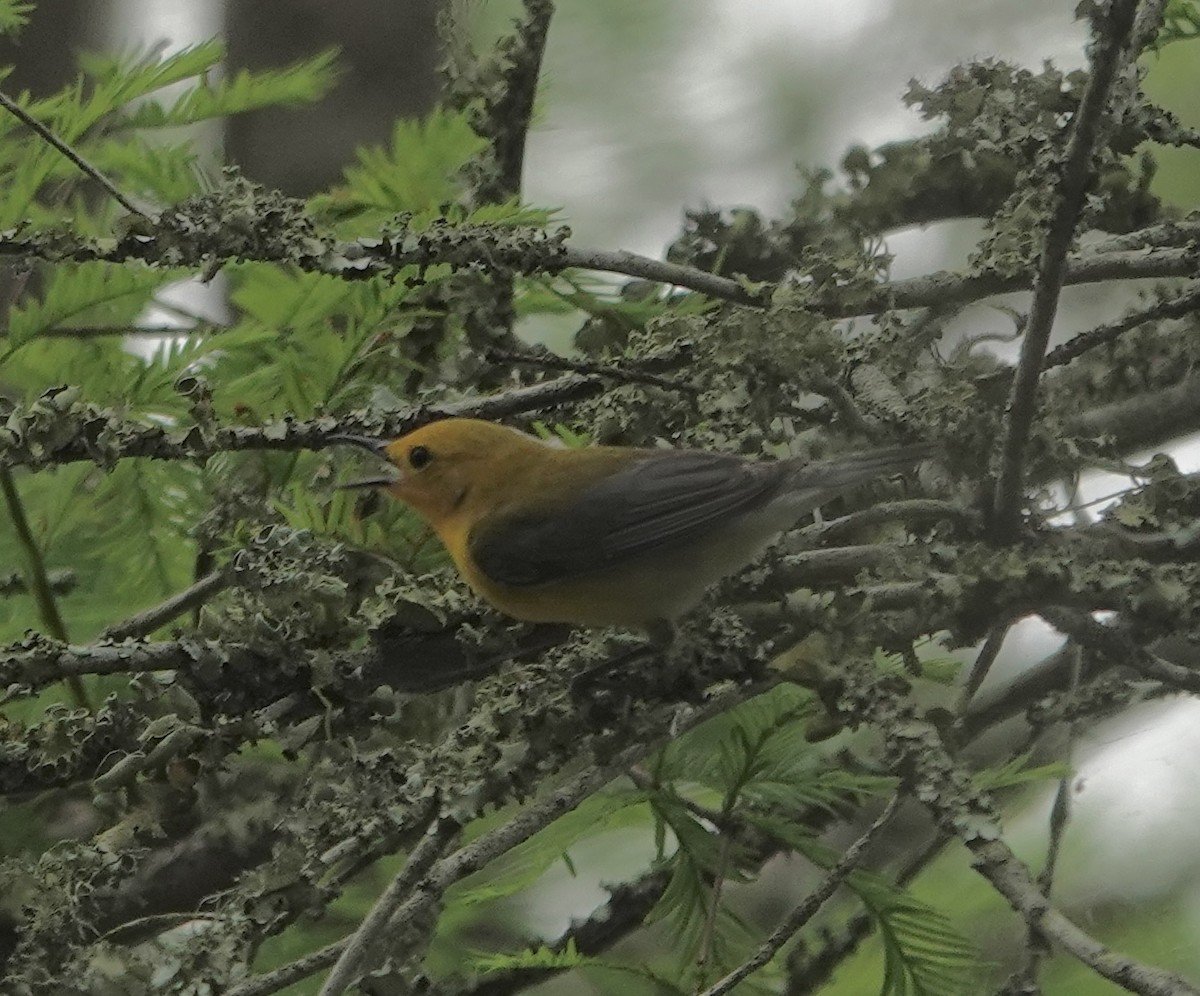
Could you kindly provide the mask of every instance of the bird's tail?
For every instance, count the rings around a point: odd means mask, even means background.
[[[908,445],[861,451],[837,458],[816,462],[796,458],[788,461],[791,465],[787,479],[786,491],[779,496],[798,513],[810,511],[857,485],[903,472],[937,453],[941,447],[935,443],[918,443]]]

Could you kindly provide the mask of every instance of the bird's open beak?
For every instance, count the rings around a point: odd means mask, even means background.
[[[382,475],[352,480],[336,486],[336,490],[352,490],[387,487],[400,483],[402,477],[398,472],[390,476]]]
[[[403,478],[402,473],[391,464],[385,462],[379,475],[353,480],[337,486],[338,490],[375,488],[386,487],[399,483]],[[329,442],[336,445],[351,445],[367,450],[377,457],[386,461],[386,452],[387,441],[370,437],[346,434],[328,436]]]
[[[335,434],[328,437],[329,443],[337,445],[351,445],[366,449],[377,456],[384,457],[387,441],[376,438],[350,434]]]

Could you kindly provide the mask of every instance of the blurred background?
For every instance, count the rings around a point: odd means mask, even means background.
[[[1047,59],[1068,70],[1083,64],[1085,30],[1072,19],[1072,0],[562,0],[551,29],[535,126],[526,157],[524,198],[555,210],[581,245],[659,255],[680,230],[684,208],[750,206],[771,217],[798,192],[797,166],[836,168],[847,148],[903,140],[930,128],[900,100],[912,77],[934,85],[957,62],[986,56],[1037,68]],[[183,0],[58,0],[43,4],[16,46],[0,54],[18,67],[6,88],[46,94],[74,78],[77,51],[176,49],[218,34],[228,42],[229,68],[276,66],[332,46],[340,48],[341,81],[319,106],[246,114],[201,137],[219,158],[239,163],[249,177],[302,198],[333,183],[360,145],[388,143],[395,117],[420,117],[439,101],[437,17],[449,16],[457,39],[485,48],[521,11],[515,0],[442,4],[429,0],[293,0],[285,4]],[[1067,912],[1117,946],[1152,962],[1200,975],[1200,770],[1200,710],[1190,701],[1166,701],[1091,730],[1074,746],[1074,814],[1056,887]],[[630,828],[593,840],[528,894],[497,911],[519,932],[554,936],[605,897],[599,886],[643,867],[653,847],[643,831]],[[992,958],[1024,940],[995,894],[964,872],[962,855],[951,850],[918,881],[917,892],[953,915],[971,937],[993,937]],[[954,222],[889,235],[896,277],[962,265],[980,230],[976,222]],[[1193,127],[1200,127],[1200,67],[1195,45],[1178,45],[1148,59],[1148,92]],[[1047,627],[1029,622],[1011,631],[984,695],[1059,645]],[[1160,165],[1153,189],[1165,200],[1186,208],[1200,203],[1200,175],[1193,151],[1155,150]],[[1016,801],[1009,830],[1023,858],[1040,861],[1053,786],[1041,786]],[[1055,335],[1060,339],[1120,312],[1121,296],[1069,290]],[[747,904],[769,919],[802,894],[809,869],[785,868],[748,892]],[[1057,961],[1045,978],[1048,993],[1116,991],[1069,964]],[[878,956],[869,949],[841,973],[834,991],[867,992],[878,986]],[[1129,485],[1126,479],[1094,475],[1076,497],[1088,502]],[[990,305],[969,310],[955,330],[1005,322]],[[567,343],[577,323],[525,331],[557,347]],[[1195,442],[1182,440],[1170,449],[1184,470],[1200,469]]]

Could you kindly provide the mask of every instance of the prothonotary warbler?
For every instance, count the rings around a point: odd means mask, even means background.
[[[333,440],[363,446],[386,460],[386,474],[349,485],[382,488],[423,515],[440,538],[465,580],[481,597],[508,615],[527,621],[642,627],[654,632],[695,605],[709,585],[751,562],[774,538],[804,515],[849,487],[908,469],[934,450],[927,443],[867,451],[820,463],[791,458],[764,462],[708,451],[612,447],[560,448],[505,426],[473,419],[453,418],[429,424],[391,442],[358,436],[338,436]]]

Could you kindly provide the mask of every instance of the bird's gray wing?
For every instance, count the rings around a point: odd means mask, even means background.
[[[495,582],[515,586],[532,586],[589,574],[653,552],[691,541],[729,519],[768,502],[785,483],[789,473],[787,462],[752,462],[733,455],[693,451],[652,452],[585,489],[569,504],[501,516],[472,532],[469,541],[470,554],[484,574]]]

